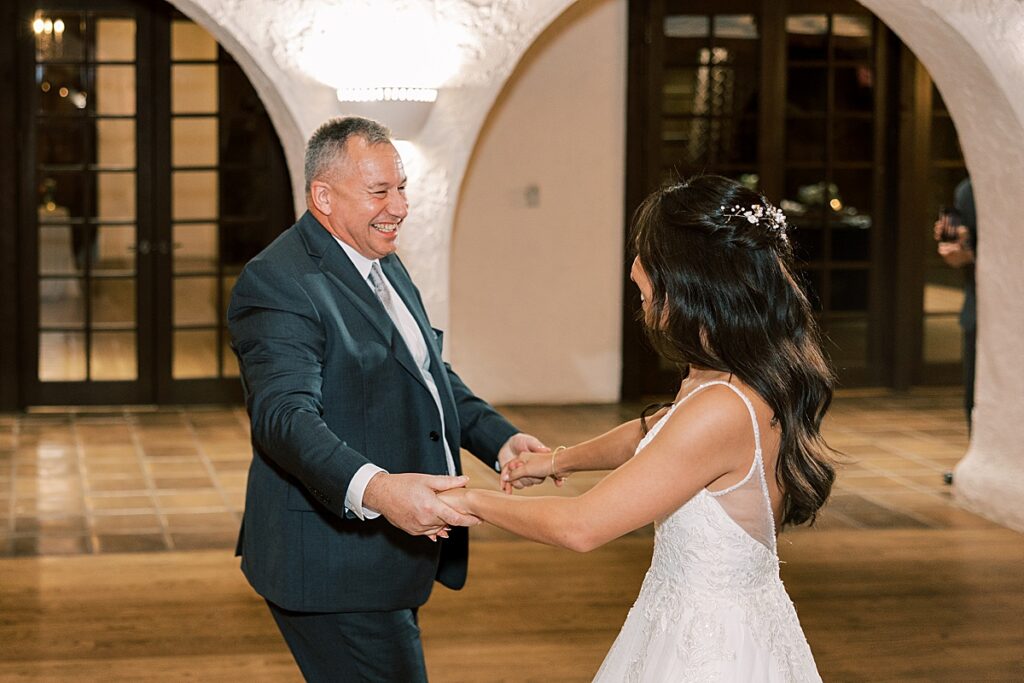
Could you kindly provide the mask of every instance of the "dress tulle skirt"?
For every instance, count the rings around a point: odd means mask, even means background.
[[[642,597],[634,607],[594,680],[601,683],[655,683],[692,681],[790,683],[820,680],[810,649],[803,638],[793,639],[790,634],[800,632],[796,614],[772,615],[768,617],[774,627],[784,630],[777,634],[755,633],[748,624],[753,616],[738,606],[719,608],[713,613],[685,607],[679,614],[657,614]],[[753,621],[765,625],[765,620],[754,617]]]

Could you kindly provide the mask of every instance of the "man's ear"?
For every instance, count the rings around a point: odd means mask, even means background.
[[[310,185],[310,189],[311,201],[314,207],[322,214],[327,215],[331,215],[331,189],[328,183],[318,180],[313,180]]]

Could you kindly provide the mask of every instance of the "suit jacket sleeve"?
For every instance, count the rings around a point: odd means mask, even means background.
[[[319,315],[295,276],[265,261],[255,260],[248,264],[235,286],[228,312],[228,323],[240,367],[251,423],[253,444],[258,451],[300,482],[323,504],[334,513],[343,517],[345,493],[355,472],[370,461],[343,442],[323,421],[322,390],[326,339]]]

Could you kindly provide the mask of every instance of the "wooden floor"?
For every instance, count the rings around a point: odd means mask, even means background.
[[[0,561],[0,681],[296,681],[301,680],[262,603],[246,585],[233,558],[218,550],[12,558]],[[784,579],[797,607],[825,681],[1011,681],[1024,677],[1024,579],[1024,537],[1005,529],[962,530],[828,531],[796,534],[782,546]],[[519,541],[485,540],[474,543],[470,585],[459,593],[438,589],[421,616],[428,667],[433,682],[524,681],[588,681],[598,667],[637,592],[649,559],[650,538],[631,536],[584,556]]]
[[[242,500],[249,441],[242,414],[231,408],[0,415],[0,681],[298,681],[299,675],[262,602],[246,584],[231,553]],[[779,537],[782,572],[826,681],[1024,681],[1024,535],[1008,531],[957,506],[942,478],[968,446],[957,393],[929,389],[903,394],[846,392],[838,398],[825,426],[829,441],[846,454],[846,462],[818,528],[795,530]],[[469,585],[458,594],[439,587],[421,615],[428,666],[433,683],[493,681],[589,681],[596,670],[635,598],[650,558],[651,532],[643,529],[584,556],[521,541],[491,527],[474,528]],[[576,442],[636,414],[636,406],[511,407],[505,412],[525,429],[554,444]],[[528,493],[576,494],[588,489],[600,475],[574,475],[562,490],[547,484]],[[494,486],[495,474],[473,458],[463,460],[475,486]]]

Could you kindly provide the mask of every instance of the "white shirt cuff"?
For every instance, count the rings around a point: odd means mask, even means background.
[[[351,479],[345,498],[345,507],[361,520],[375,519],[380,516],[379,512],[363,507],[362,502],[366,487],[371,479],[377,474],[385,470],[371,463],[367,463],[360,468]]]

